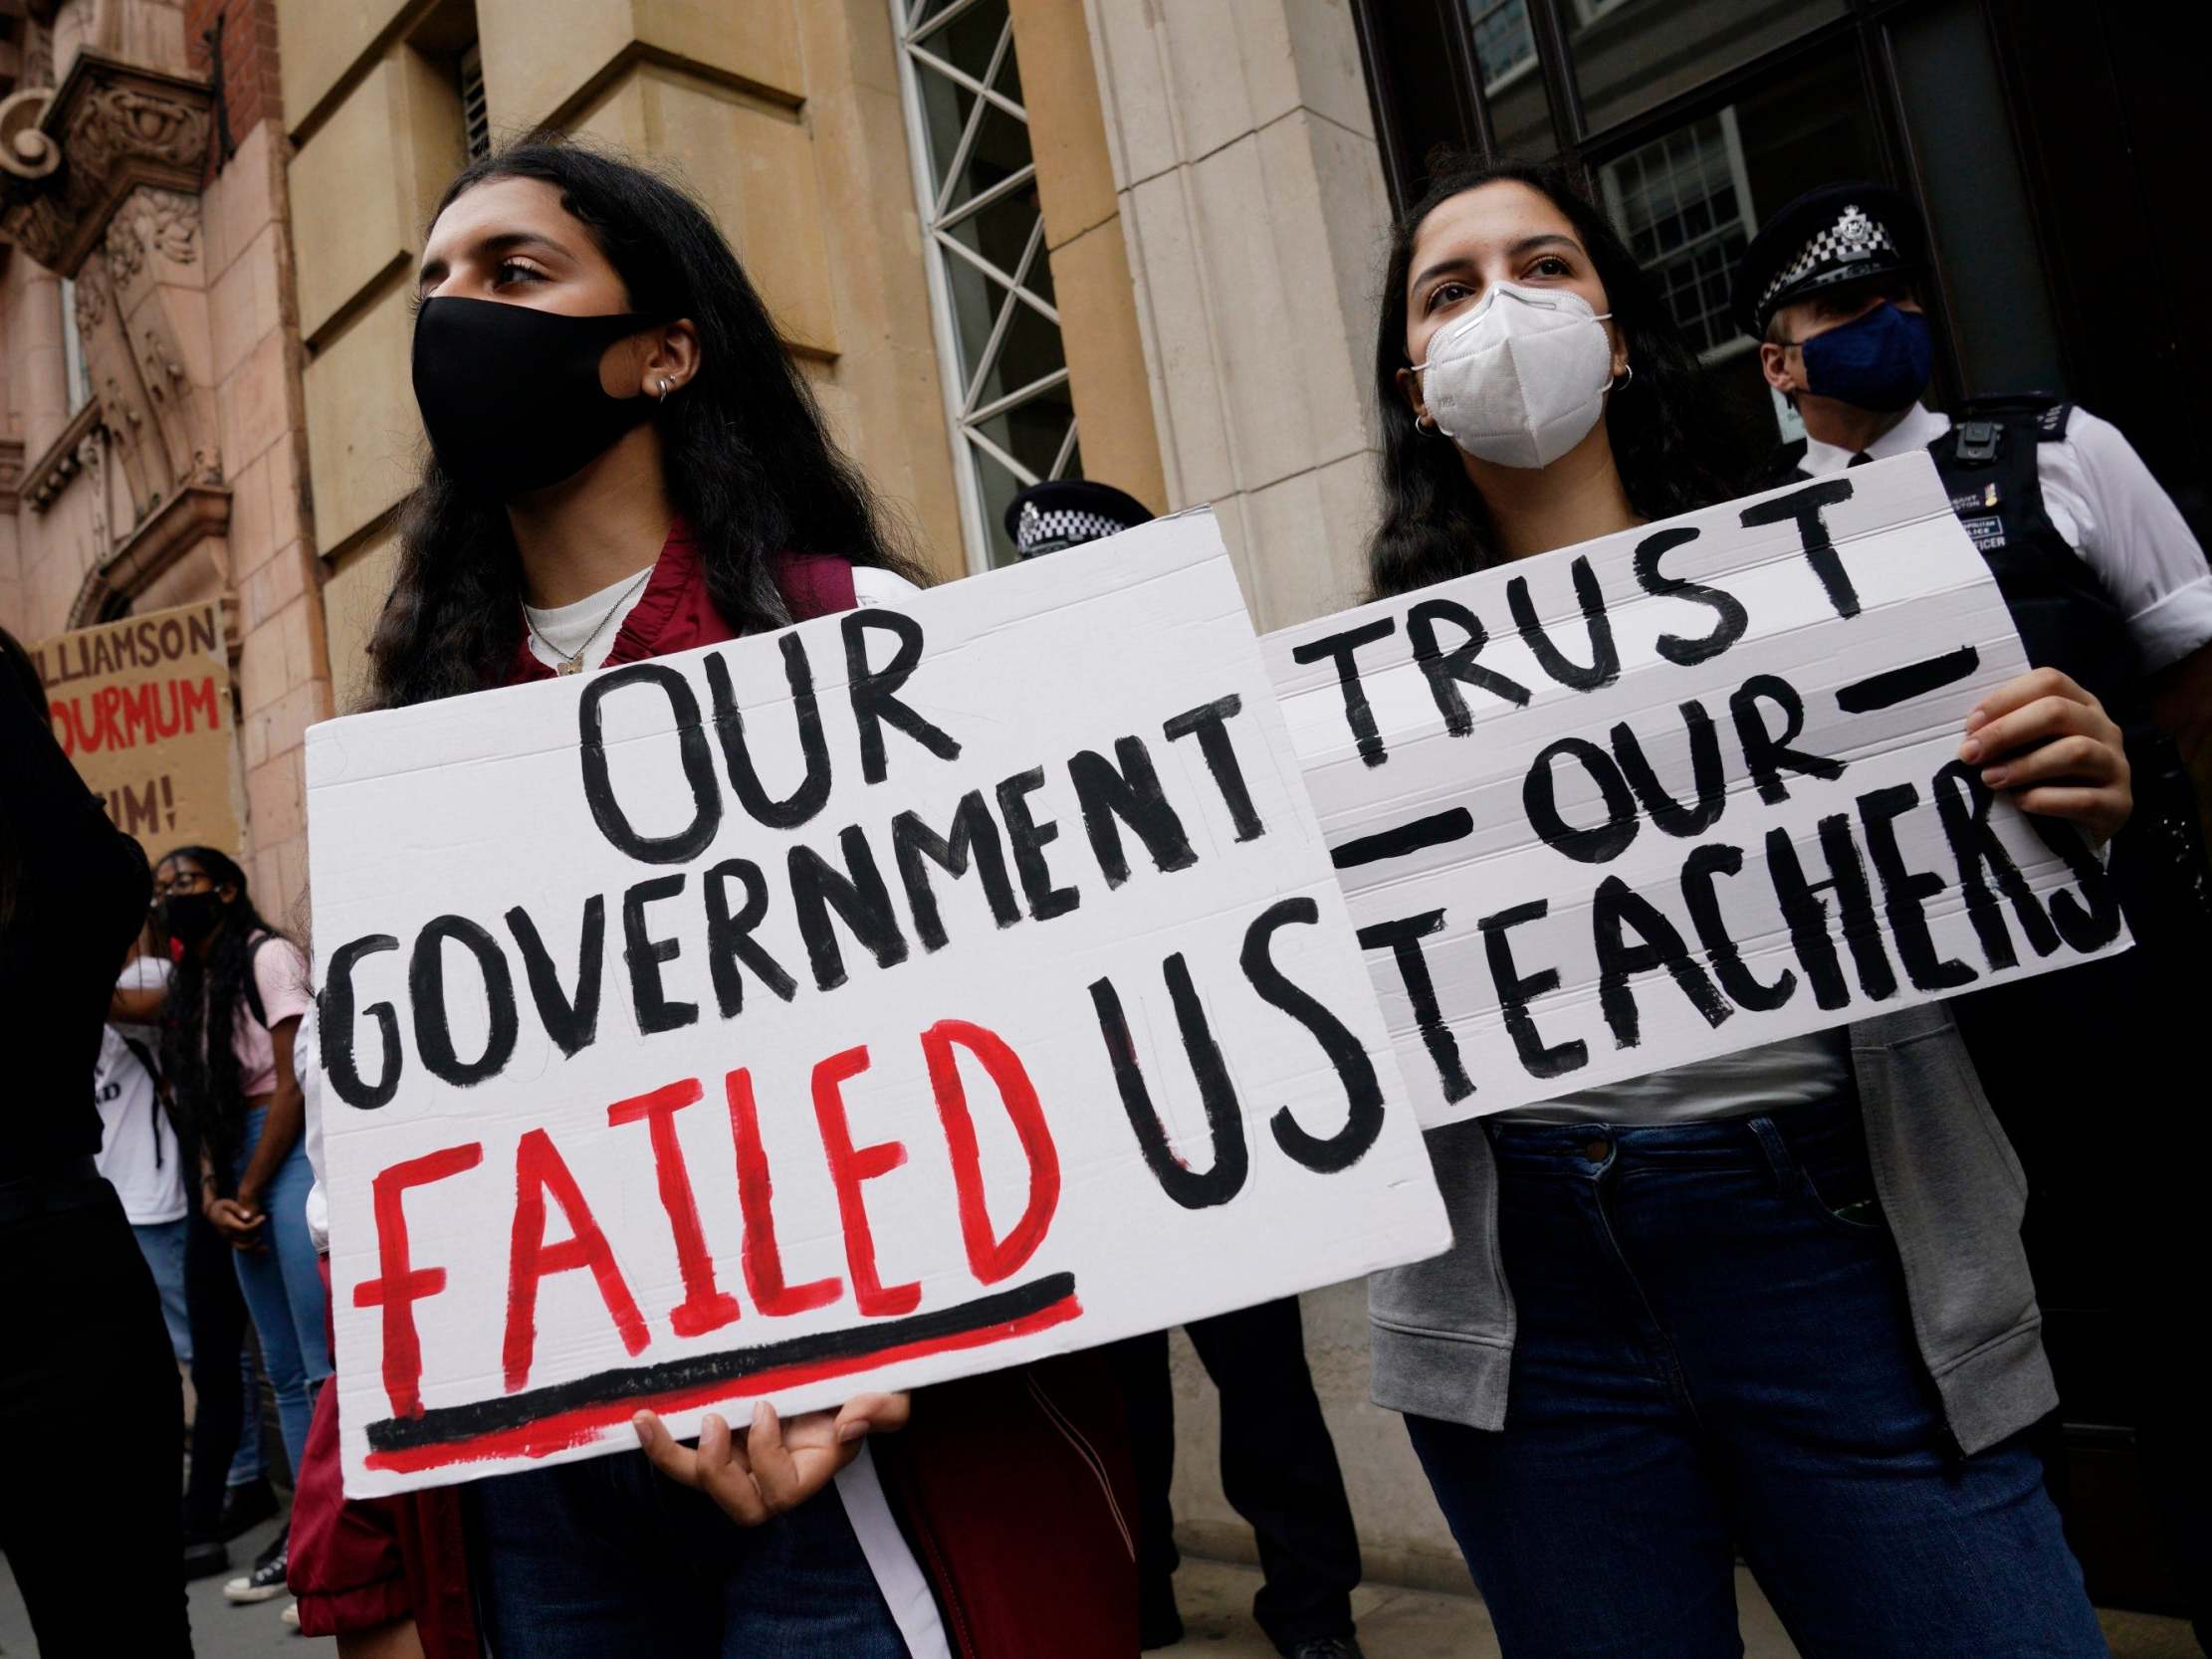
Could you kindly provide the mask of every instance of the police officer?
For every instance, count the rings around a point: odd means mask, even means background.
[[[2034,1199],[2024,1228],[2046,1308],[2126,1303],[2130,1315],[2100,1342],[2116,1374],[2141,1379],[2141,1463],[2164,1493],[2175,1565],[2203,1632],[2212,1588],[2212,1460],[2203,1409],[2162,1379],[2188,1373],[2170,1337],[2189,1325],[2165,1299],[2201,1290],[2202,1247],[2192,1241],[2194,1181],[2207,1145],[2200,1108],[2207,1058],[2194,991],[2212,954],[2212,897],[2193,786],[2212,791],[2212,572],[2180,513],[2119,431],[2087,411],[2046,393],[1978,397],[1950,417],[1923,406],[1933,346],[1922,300],[1928,263],[1925,230],[1912,203],[1898,191],[1858,181],[1812,190],[1774,214],[1743,254],[1731,298],[1737,323],[1757,341],[1766,381],[1798,409],[1807,437],[1778,454],[1769,485],[1922,450],[1930,454],[1956,513],[1993,570],[2033,664],[2060,669],[2098,697],[2126,734],[2135,798],[2134,818],[2113,844],[2109,866],[2139,946],[2125,956],[1958,999],[1953,1005],[1992,1101],[2028,1167]],[[2020,1041],[2019,1033],[2092,1027],[2127,1032],[2133,1076],[2117,1077],[2088,1057]],[[2095,1389],[2055,1350],[2062,1388],[2077,1402]]]
[[[1358,1540],[1333,1445],[1310,1378],[1297,1301],[1293,1297],[1192,1323],[1185,1330],[1220,1395],[1220,1465],[1224,1495],[1255,1532],[1264,1580],[1254,1599],[1254,1617],[1280,1652],[1292,1659],[1361,1659],[1349,1599],[1361,1576]],[[1140,1644],[1147,1649],[1173,1644],[1183,1633],[1172,1577],[1178,1562],[1170,1498],[1176,1435],[1167,1334],[1158,1331],[1107,1348],[1127,1400],[1139,1503]],[[1025,488],[1007,507],[1004,526],[1023,559],[1116,534],[1154,517],[1122,491],[1088,480],[1061,480]]]

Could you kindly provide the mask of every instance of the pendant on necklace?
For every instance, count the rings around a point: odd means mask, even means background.
[[[573,675],[582,672],[582,665],[580,657],[563,659],[556,667],[556,674],[562,676]]]

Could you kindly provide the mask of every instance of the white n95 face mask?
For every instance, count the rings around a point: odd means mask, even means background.
[[[1426,362],[1418,366],[1426,406],[1437,427],[1467,453],[1499,465],[1532,469],[1544,467],[1582,442],[1600,418],[1612,380],[1612,346],[1600,316],[1578,295],[1563,291],[1532,290],[1504,283],[1494,285],[1471,311],[1446,323],[1432,339]]]

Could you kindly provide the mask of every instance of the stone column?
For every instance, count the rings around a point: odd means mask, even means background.
[[[1084,0],[1155,410],[1169,506],[1215,505],[1257,624],[1273,629],[1352,601],[1362,587],[1365,537],[1372,526],[1375,435],[1368,383],[1375,283],[1387,249],[1388,202],[1347,0],[1238,0],[1190,5]]]

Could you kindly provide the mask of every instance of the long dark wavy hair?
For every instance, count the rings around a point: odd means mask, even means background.
[[[1559,168],[1446,153],[1432,160],[1430,189],[1402,215],[1394,229],[1377,326],[1373,386],[1381,421],[1384,516],[1370,542],[1370,587],[1375,596],[1399,593],[1496,564],[1502,558],[1490,516],[1449,438],[1420,428],[1396,378],[1407,366],[1408,282],[1415,244],[1428,215],[1451,197],[1495,181],[1515,181],[1541,192],[1561,210],[1590,256],[1610,303],[1614,324],[1626,342],[1632,378],[1609,395],[1607,421],[1614,458],[1631,505],[1642,515],[1657,519],[1740,494],[1738,464],[1701,368],[1660,298],[1605,217]]]
[[[255,941],[277,933],[259,914],[252,901],[245,872],[225,853],[205,846],[189,845],[169,850],[156,865],[175,859],[189,860],[208,876],[215,890],[234,884],[237,897],[225,907],[204,954],[188,947],[174,968],[165,1003],[161,1064],[172,1091],[172,1108],[188,1138],[210,1151],[218,1178],[227,1183],[232,1160],[241,1147],[246,1107],[233,1033],[243,1007],[252,1018],[246,987],[250,980]]]
[[[689,317],[697,328],[702,360],[693,381],[654,412],[672,499],[699,538],[710,597],[726,621],[739,632],[784,625],[791,617],[774,578],[772,556],[783,552],[828,553],[927,580],[886,529],[877,503],[858,470],[830,443],[817,406],[731,248],[697,200],[658,174],[579,142],[535,132],[466,167],[443,193],[439,213],[472,187],[499,178],[535,179],[552,185],[615,269],[627,293],[628,311],[664,319]],[[522,594],[519,563],[506,511],[460,490],[427,448],[420,482],[402,511],[399,568],[371,641],[367,708],[395,707],[474,692],[503,682],[516,650]]]

